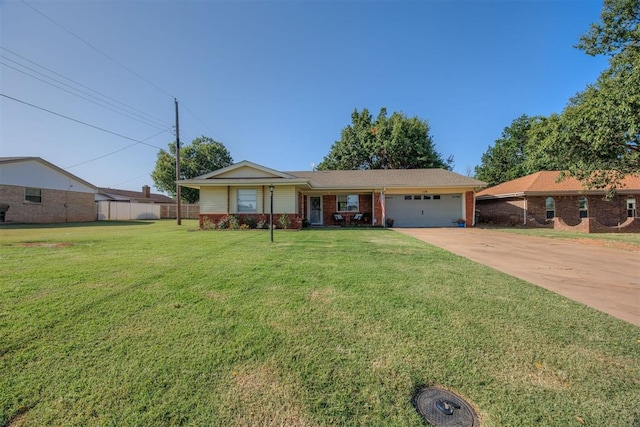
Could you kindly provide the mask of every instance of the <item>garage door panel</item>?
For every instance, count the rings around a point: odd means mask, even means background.
[[[394,226],[401,227],[449,227],[454,226],[453,221],[463,215],[463,198],[461,194],[447,195],[391,195],[385,197],[386,209],[387,218],[394,218]]]

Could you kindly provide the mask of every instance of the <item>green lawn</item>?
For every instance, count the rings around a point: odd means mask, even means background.
[[[640,247],[640,233],[586,233],[539,228],[501,227],[503,228],[489,227],[493,230],[533,236],[545,237],[559,239],[567,239],[592,241],[594,243],[599,242],[606,246],[620,246],[620,244],[630,247]]]
[[[275,231],[275,242],[270,244],[268,231],[196,231],[196,222],[113,223],[49,227],[5,227],[0,230],[0,426],[47,425],[167,425],[416,426],[425,425],[410,403],[414,391],[422,385],[441,385],[465,397],[476,407],[484,426],[636,426],[640,424],[640,329],[547,291],[390,230],[359,229]]]

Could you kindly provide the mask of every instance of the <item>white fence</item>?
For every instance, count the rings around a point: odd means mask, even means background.
[[[141,203],[116,202],[112,201],[99,201],[97,204],[97,216],[98,220],[136,220],[157,219],[161,218],[161,207],[159,204]]]

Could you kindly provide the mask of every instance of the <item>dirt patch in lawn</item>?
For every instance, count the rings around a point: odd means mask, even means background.
[[[14,245],[16,246],[27,247],[36,247],[57,248],[63,248],[73,246],[73,243],[69,242],[23,242],[25,243],[21,243]]]

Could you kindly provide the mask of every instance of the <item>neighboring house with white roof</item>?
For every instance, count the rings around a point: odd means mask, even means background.
[[[96,220],[95,195],[97,191],[97,187],[78,177],[39,157],[0,157],[0,222],[35,223],[87,222]]]
[[[444,169],[403,169],[282,172],[247,161],[243,161],[193,179],[179,181],[180,186],[200,189],[200,221],[216,222],[229,215],[261,221],[271,213],[271,189],[273,189],[273,212],[277,219],[283,215],[288,217],[293,228],[301,228],[303,221],[313,225],[324,226],[348,223],[357,219],[359,224],[384,226],[392,218],[396,227],[455,227],[458,219],[464,219],[467,227],[474,224],[475,189],[486,185],[482,182]]]

